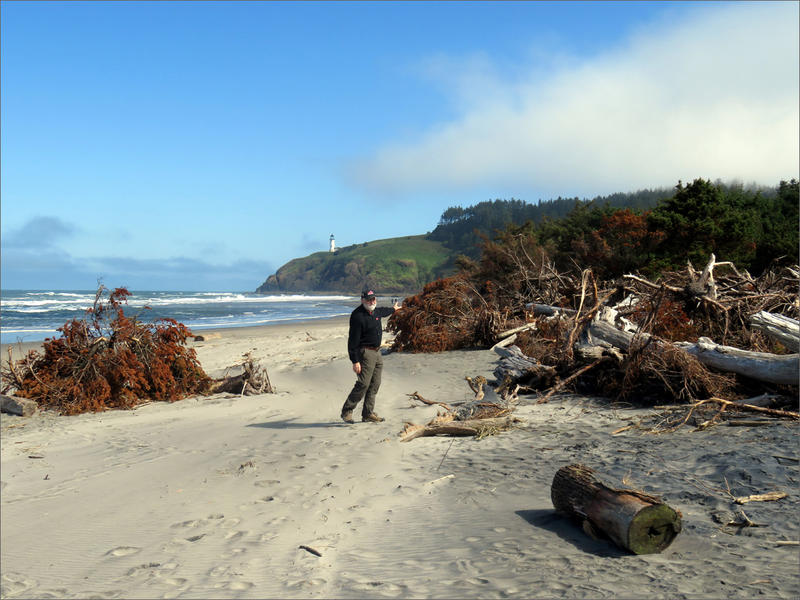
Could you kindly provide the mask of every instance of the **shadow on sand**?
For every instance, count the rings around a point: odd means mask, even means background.
[[[592,539],[566,517],[559,514],[553,509],[539,509],[535,510],[517,510],[516,514],[533,526],[548,530],[556,534],[562,539],[572,544],[580,550],[597,556],[613,558],[629,557],[631,554],[623,551],[615,546],[613,542],[604,540],[596,540]]]

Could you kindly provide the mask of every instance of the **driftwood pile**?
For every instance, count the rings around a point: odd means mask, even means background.
[[[610,285],[598,285],[589,270],[583,272],[579,294],[558,306],[527,302],[524,323],[497,335],[494,351],[501,357],[496,373],[499,394],[540,393],[539,402],[544,402],[556,391],[567,390],[601,395],[638,404],[689,403],[688,413],[669,421],[668,428],[710,409],[717,411],[713,417],[702,420],[706,427],[720,421],[724,414],[743,410],[788,419],[800,419],[799,413],[781,408],[796,406],[800,368],[800,337],[798,289],[800,270],[797,266],[769,272],[758,278],[739,272],[729,263],[716,263],[714,255],[700,273],[689,264],[685,272],[668,274],[658,284],[638,275],[627,275]],[[743,400],[756,395],[760,397],[755,404]]]
[[[222,378],[215,380],[211,387],[211,393],[234,393],[244,396],[274,393],[267,369],[253,359],[252,353],[248,352],[243,355],[242,361],[238,364],[228,368]],[[229,374],[231,370],[242,370],[237,374]]]
[[[511,415],[518,399],[514,396],[499,397],[487,384],[487,380],[481,376],[474,379],[467,377],[466,381],[475,395],[473,399],[467,402],[449,404],[425,399],[416,391],[408,395],[410,399],[424,404],[441,406],[444,410],[439,412],[436,417],[424,426],[407,422],[399,438],[404,443],[416,438],[441,435],[458,436],[474,436],[478,439],[513,428],[521,420]]]

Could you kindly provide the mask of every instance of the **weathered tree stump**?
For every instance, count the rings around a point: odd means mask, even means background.
[[[622,548],[637,554],[647,554],[658,553],[667,548],[681,530],[681,514],[662,502],[658,498],[633,490],[609,488],[593,476],[594,471],[586,466],[576,464],[560,468],[554,478],[551,488],[551,499],[556,510],[565,514],[581,525],[588,534],[604,534]]]
[[[249,352],[244,355],[244,362],[231,368],[237,368],[241,367],[242,373],[235,375],[226,375],[221,379],[214,382],[211,389],[211,393],[238,393],[243,396],[247,395],[270,394],[275,392],[269,379],[268,372],[260,363],[256,362],[251,353]]]

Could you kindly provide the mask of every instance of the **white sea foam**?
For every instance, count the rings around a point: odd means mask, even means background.
[[[228,293],[201,292],[188,295],[171,294],[138,296],[135,294],[127,298],[127,305],[131,307],[181,305],[204,305],[228,303],[263,304],[302,302],[351,301],[356,297],[331,295],[322,296],[314,295],[251,295]],[[45,292],[26,293],[29,296],[47,296],[47,299],[3,298],[3,308],[20,312],[42,312],[64,310],[85,309],[93,306],[95,294],[85,294]]]
[[[142,291],[127,297],[126,313],[147,320],[174,318],[191,328],[204,329],[219,327],[234,327],[325,318],[348,314],[358,304],[358,297],[341,294],[312,295],[300,294],[280,294],[264,295],[252,293],[222,292],[172,292]],[[96,296],[94,291],[75,291],[63,292],[40,290],[3,291],[0,306],[2,313],[0,336],[3,343],[15,342],[18,336],[30,340],[56,335],[56,329],[69,320],[85,318],[87,309],[93,306]],[[152,310],[143,310],[146,306]]]

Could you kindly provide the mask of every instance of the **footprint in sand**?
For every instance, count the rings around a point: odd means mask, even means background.
[[[191,528],[200,526],[206,523],[202,520],[189,520],[186,521],[175,523],[170,526],[173,528]]]
[[[258,487],[269,487],[275,485],[280,484],[280,480],[271,479],[269,480],[258,480],[254,482],[254,485]]]
[[[36,598],[44,600],[52,599],[59,600],[67,597],[68,590],[64,588],[55,588],[57,589],[43,590],[37,590]],[[81,593],[81,597],[88,597],[90,596],[85,596]]]
[[[362,581],[353,586],[356,590],[370,592],[365,595],[373,596],[378,595],[382,596],[395,597],[400,595],[408,587],[404,585],[397,585],[389,582],[373,581]]]
[[[305,579],[292,581],[287,583],[286,587],[290,589],[304,589],[322,586],[326,583],[325,579],[316,578],[312,579]]]
[[[134,576],[143,572],[147,572],[153,569],[161,567],[160,563],[151,562],[153,563],[145,563],[132,568],[127,572],[127,576]]]
[[[230,566],[216,566],[208,571],[208,576],[213,577],[220,577],[226,575],[230,572]]]
[[[241,554],[243,554],[248,550],[245,548],[233,548],[228,551],[222,554],[221,557],[223,559],[230,559],[235,557]]]
[[[110,555],[115,557],[119,557],[128,556],[140,552],[142,548],[125,546],[121,546],[108,551],[105,555]]]
[[[249,589],[255,585],[253,583],[245,581],[235,581],[222,586],[226,589],[237,591],[241,591]]]
[[[38,585],[37,581],[26,577],[20,574],[12,573],[7,574],[3,574],[1,579],[2,583],[1,587],[2,591],[2,598],[10,597],[18,595]]]
[[[173,538],[166,544],[160,549],[164,552],[178,551],[184,548],[189,543],[186,539],[178,538]]]
[[[240,522],[241,524],[241,518],[233,518],[225,519],[225,520],[221,522],[223,526],[227,528],[231,528],[236,527]]]

